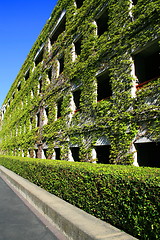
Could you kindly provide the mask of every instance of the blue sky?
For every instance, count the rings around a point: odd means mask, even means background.
[[[20,69],[28,54],[30,50],[37,38],[46,22],[49,18],[54,7],[58,0],[29,0],[25,1],[21,0],[10,0],[2,1],[0,3],[0,108],[6,96]]]

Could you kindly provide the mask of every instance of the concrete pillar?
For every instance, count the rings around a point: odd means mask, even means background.
[[[72,58],[73,63],[76,59],[75,49],[75,45],[72,43],[72,52],[71,50]]]
[[[74,161],[71,150],[69,148],[68,155],[68,161],[73,162],[74,162]]]
[[[22,157],[24,157],[24,152],[23,149],[21,155],[22,153]]]
[[[135,166],[139,166],[137,159],[137,151],[135,147],[134,143],[133,144],[132,142],[131,151],[133,154],[133,160],[134,158],[133,165]]]
[[[27,153],[27,157],[30,157],[30,151],[28,149]]]
[[[44,150],[42,148],[41,157],[42,159],[46,159],[46,157],[44,153]]]
[[[97,155],[95,148],[93,148],[92,151],[92,157],[93,163],[96,163]]]
[[[131,94],[133,98],[136,97],[136,92],[137,78],[135,74],[135,67],[133,59],[131,58],[132,63],[131,68],[131,76],[135,79],[132,81],[132,85]]]
[[[55,150],[53,148],[53,152],[52,157],[51,159],[55,160],[56,154],[55,155]]]
[[[48,121],[48,117],[46,111],[46,109],[44,109],[43,114],[43,119],[44,117],[43,121],[43,125],[47,125]]]
[[[36,158],[36,150],[33,150],[33,158]]]

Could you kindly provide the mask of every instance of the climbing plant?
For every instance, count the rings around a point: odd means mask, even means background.
[[[111,145],[110,163],[119,164],[133,164],[133,153],[131,149],[132,144],[139,131],[145,126],[147,133],[157,142],[159,138],[159,111],[158,94],[159,80],[151,82],[142,88],[136,91],[135,97],[132,93],[133,85],[136,81],[135,77],[131,74],[133,64],[132,53],[158,38],[159,30],[159,14],[160,6],[159,1],[153,0],[139,0],[136,5],[132,5],[132,1],[128,0],[121,1],[111,0],[85,0],[81,8],[77,9],[73,0],[59,0],[49,19],[45,25],[16,78],[8,93],[4,102],[6,109],[0,134],[2,141],[0,145],[1,152],[12,155],[22,155],[27,156],[29,150],[35,150],[35,144],[40,145],[46,143],[48,147],[47,152],[47,157],[51,158],[54,147],[60,147],[62,152],[62,159],[68,159],[69,144],[80,146],[80,161],[92,161],[91,151],[98,137],[105,135]],[[108,99],[97,102],[97,72],[108,71],[112,92],[112,96]],[[51,48],[49,41],[50,35],[64,9],[66,10],[66,22],[65,31],[61,33]],[[99,37],[96,33],[96,20],[100,13],[104,7],[108,10],[108,30]],[[79,85],[81,91],[80,104],[80,111],[73,113],[71,106],[73,82]],[[73,62],[73,47],[74,39],[80,35],[82,39],[81,52]],[[38,51],[39,51],[44,43],[44,49],[43,60],[35,66],[35,57]],[[58,62],[64,56],[64,69],[62,73],[57,76]],[[62,111],[60,118],[56,119],[57,109],[57,101],[62,98]],[[43,126],[43,110],[48,107],[48,123]],[[40,112],[41,120],[41,124],[37,126],[36,116]],[[51,69],[51,80],[48,76],[49,69]],[[25,78],[27,70],[29,73],[29,77]],[[147,99],[153,99],[148,104]],[[42,85],[40,90],[40,80]]]

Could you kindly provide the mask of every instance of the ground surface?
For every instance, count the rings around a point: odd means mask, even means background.
[[[0,240],[58,240],[58,238],[54,236],[54,235],[34,214],[24,203],[13,191],[0,177]]]

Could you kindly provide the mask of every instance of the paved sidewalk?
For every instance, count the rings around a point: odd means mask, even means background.
[[[60,239],[56,237],[38,218],[24,203],[8,185],[3,181],[1,177],[0,178],[0,240],[56,240]]]

